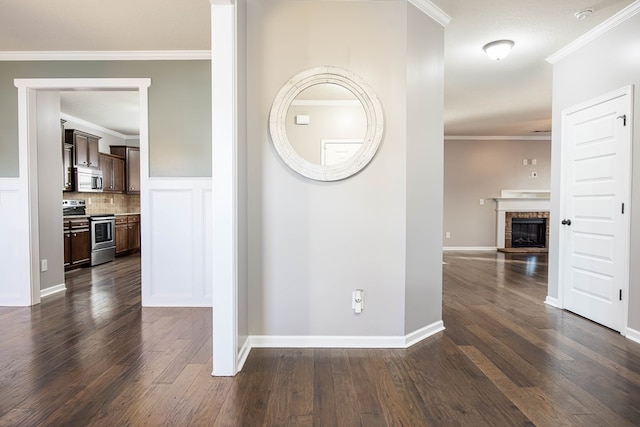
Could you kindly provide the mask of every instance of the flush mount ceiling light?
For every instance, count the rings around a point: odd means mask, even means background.
[[[590,17],[593,13],[594,12],[593,9],[585,9],[575,13],[575,16],[577,20],[581,21]]]
[[[494,60],[500,60],[507,56],[510,52],[515,43],[511,40],[498,40],[486,44],[483,48],[488,57]]]

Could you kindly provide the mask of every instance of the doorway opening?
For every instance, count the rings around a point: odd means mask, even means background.
[[[139,105],[139,113],[137,119],[139,128],[140,172],[140,187],[145,188],[148,178],[148,89],[151,79],[16,79],[15,84],[18,89],[19,143],[20,168],[27,172],[22,175],[29,202],[20,213],[29,219],[29,231],[22,237],[29,240],[30,245],[28,269],[30,281],[20,286],[29,286],[30,301],[31,305],[38,304],[42,296],[66,290],[63,275],[57,285],[50,285],[58,279],[47,278],[48,283],[43,287],[43,274],[48,272],[48,262],[42,255],[46,250],[46,239],[47,229],[43,225],[41,213],[46,212],[62,229],[62,192],[46,197],[45,190],[39,184],[47,179],[43,159],[38,153],[41,143],[48,138],[47,132],[43,132],[44,122],[53,123],[57,121],[57,130],[60,131],[60,93],[70,91],[99,92],[135,92]],[[62,168],[62,154],[59,162],[55,161],[50,169]],[[52,247],[63,247],[53,239]],[[57,103],[58,108],[52,107],[46,111],[46,105],[53,106]],[[55,225],[52,229],[52,237],[57,231]],[[59,145],[62,140],[55,138]],[[142,232],[142,242],[146,238]],[[142,288],[146,287],[143,281]]]

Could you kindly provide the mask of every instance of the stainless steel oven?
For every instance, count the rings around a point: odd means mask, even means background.
[[[112,214],[104,214],[100,215],[94,214],[90,216],[91,257],[91,266],[97,265],[111,261],[115,259],[115,216]]]

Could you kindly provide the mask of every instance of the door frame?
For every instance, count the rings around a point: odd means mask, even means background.
[[[629,111],[627,119],[629,131],[629,149],[627,185],[627,194],[624,193],[626,213],[623,218],[625,222],[624,227],[626,232],[623,236],[615,237],[623,239],[622,243],[627,252],[623,265],[622,277],[623,303],[623,325],[619,334],[626,336],[628,324],[629,305],[630,255],[631,205],[631,189],[633,170],[632,160],[633,156],[633,128],[634,85],[629,85],[591,99],[563,110],[561,116],[561,154],[560,177],[560,205],[558,221],[566,216],[567,190],[566,191],[567,180],[565,176],[566,166],[568,160],[568,148],[565,142],[567,138],[566,134],[568,130],[566,126],[568,116],[595,105],[627,95]],[[558,264],[558,300],[560,308],[565,309],[565,301],[564,296],[565,292],[564,269],[566,265],[565,249],[567,244],[567,234],[560,228],[559,239]]]
[[[33,305],[40,303],[39,248],[37,167],[37,155],[36,122],[34,113],[35,95],[38,90],[56,91],[71,90],[137,90],[139,94],[140,109],[139,116],[140,125],[141,177],[141,214],[145,204],[144,199],[148,196],[143,192],[147,186],[149,166],[148,155],[148,88],[152,82],[150,78],[44,78],[40,79],[15,79],[14,84],[18,90],[18,103],[19,191],[26,193],[27,203],[17,207],[16,215],[28,218],[28,229],[19,238],[29,240],[29,262],[16,267],[27,271],[21,272],[21,276],[30,279],[19,285],[23,295],[30,295],[26,304]],[[142,287],[145,287],[144,261],[142,264]],[[144,260],[144,249],[140,257]],[[143,249],[145,236],[143,233]]]

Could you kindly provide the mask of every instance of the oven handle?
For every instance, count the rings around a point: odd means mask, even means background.
[[[96,223],[103,223],[113,221],[115,221],[115,216],[113,217],[104,217],[94,218],[90,218],[91,222]]]

